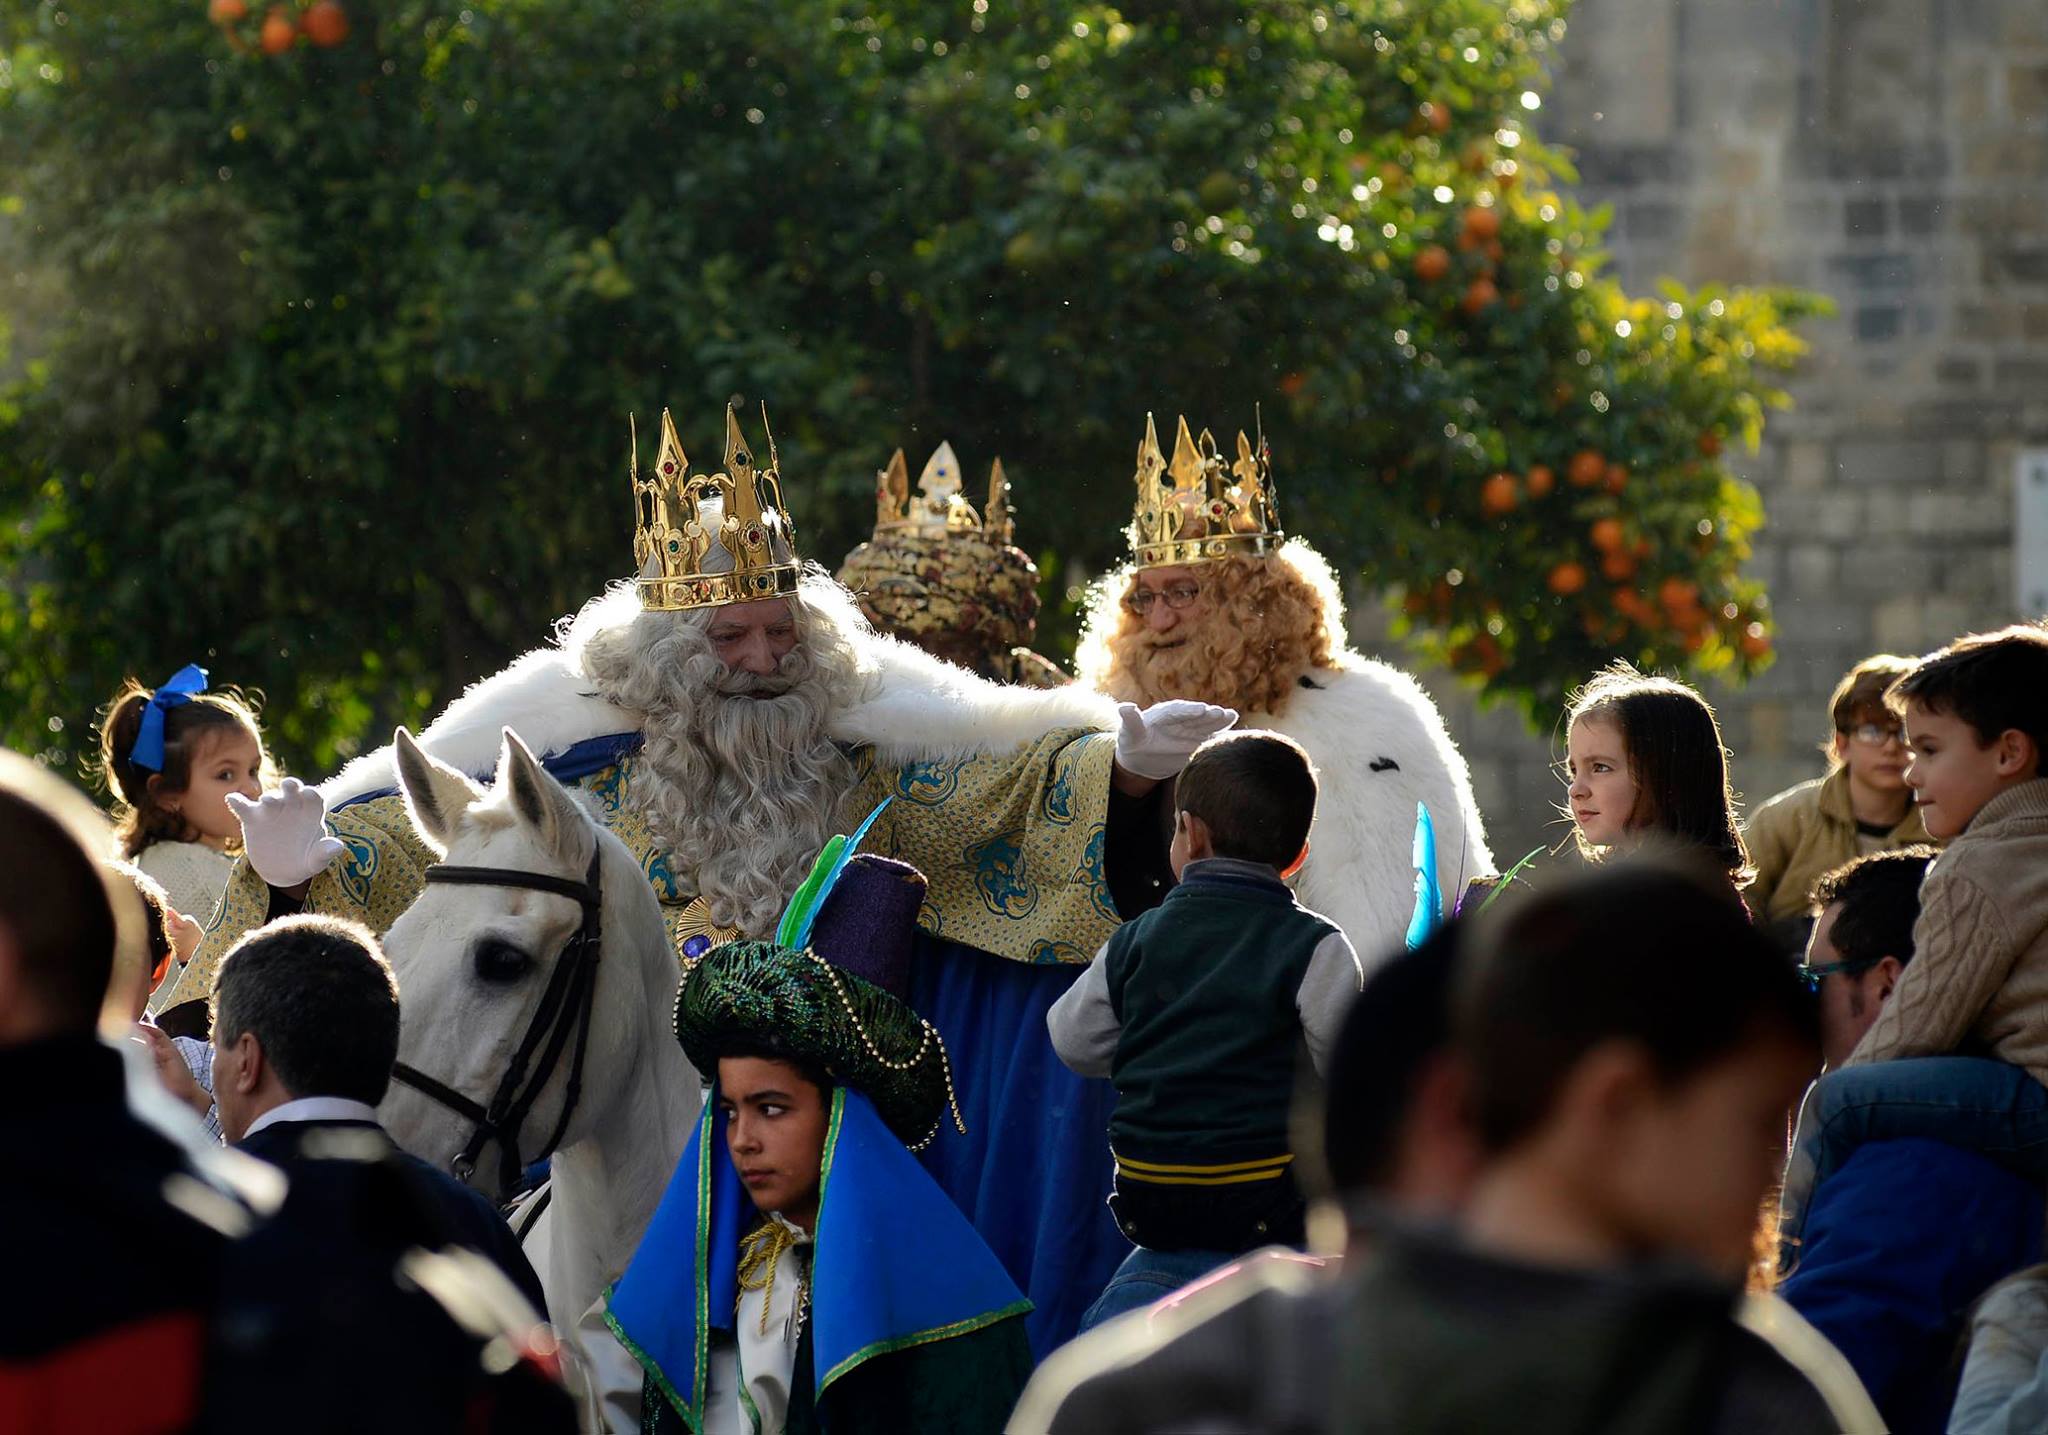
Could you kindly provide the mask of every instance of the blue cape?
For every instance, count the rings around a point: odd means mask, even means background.
[[[824,1148],[811,1280],[812,1381],[817,1399],[839,1378],[875,1356],[972,1332],[1032,1308],[983,1241],[858,1090],[835,1087]],[[732,1332],[737,1301],[737,1262],[741,1237],[759,1218],[730,1160],[714,1082],[694,1134],[627,1270],[607,1293],[607,1323],[693,1429],[702,1429],[711,1330]]]

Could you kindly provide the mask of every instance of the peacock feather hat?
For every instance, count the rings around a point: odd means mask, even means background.
[[[949,1060],[940,1033],[889,987],[899,986],[924,886],[922,875],[906,864],[854,853],[874,815],[855,835],[833,837],[786,910],[774,941],[729,941],[686,963],[674,1013],[674,1033],[691,1063],[708,1078],[722,1056],[784,1053],[867,1095],[891,1131],[915,1150],[931,1142],[950,1106],[956,1128],[965,1131],[953,1093]],[[834,950],[822,939],[836,933],[859,949]],[[857,966],[877,979],[855,974]]]

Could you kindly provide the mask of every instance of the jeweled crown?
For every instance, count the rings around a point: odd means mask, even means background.
[[[1237,436],[1237,459],[1228,465],[1207,429],[1195,439],[1184,416],[1179,419],[1174,451],[1170,462],[1161,451],[1152,416],[1148,414],[1145,436],[1138,450],[1135,477],[1138,498],[1129,534],[1135,560],[1140,568],[1172,566],[1217,560],[1234,555],[1257,556],[1275,552],[1284,540],[1271,475],[1270,453],[1262,436],[1256,447],[1241,430]]]
[[[636,514],[635,555],[640,600],[645,609],[669,612],[794,594],[801,574],[793,523],[783,503],[777,456],[764,405],[763,418],[771,462],[758,469],[732,409],[728,407],[723,471],[693,475],[667,410],[662,412],[660,442],[653,472],[644,478],[637,467],[637,433],[630,463]]]
[[[979,514],[964,495],[961,466],[949,443],[943,440],[928,460],[918,482],[918,496],[911,497],[905,455],[899,447],[887,467],[877,474],[877,512],[875,535],[905,531],[926,537],[977,536],[997,546],[1012,542],[1013,524],[1009,503],[1009,486],[1000,458],[993,461],[989,478],[989,494],[986,509]]]

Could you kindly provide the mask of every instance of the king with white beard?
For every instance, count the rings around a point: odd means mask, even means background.
[[[864,847],[918,865],[931,883],[913,1000],[946,1038],[972,1137],[934,1145],[927,1161],[1038,1305],[1032,1337],[1041,1351],[1065,1336],[1124,1252],[1102,1203],[1108,1190],[1106,1085],[1068,1079],[1046,1042],[1044,1015],[1117,923],[1115,855],[1145,827],[1149,791],[1233,714],[1193,702],[1139,709],[1076,689],[1034,691],[988,683],[870,629],[847,591],[797,555],[773,449],[759,470],[730,410],[723,471],[694,475],[666,412],[654,473],[635,471],[637,579],[592,601],[545,647],[467,690],[421,733],[428,753],[482,781],[491,775],[503,728],[515,730],[636,854],[691,956],[732,935],[767,937],[825,840],[893,798]],[[435,856],[411,830],[387,747],[357,760],[320,787],[272,795],[243,816],[247,850],[203,946],[163,1007],[165,1021],[204,999],[220,957],[244,931],[295,907],[354,918],[382,932],[412,903]]]

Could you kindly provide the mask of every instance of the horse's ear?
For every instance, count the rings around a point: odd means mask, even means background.
[[[401,726],[394,732],[394,748],[400,788],[416,830],[429,846],[444,855],[455,827],[468,807],[486,795],[462,773],[427,754],[407,729]]]
[[[580,820],[572,799],[510,728],[505,728],[500,759],[499,783],[509,788],[513,809],[523,822],[536,829],[546,847],[559,851]]]

